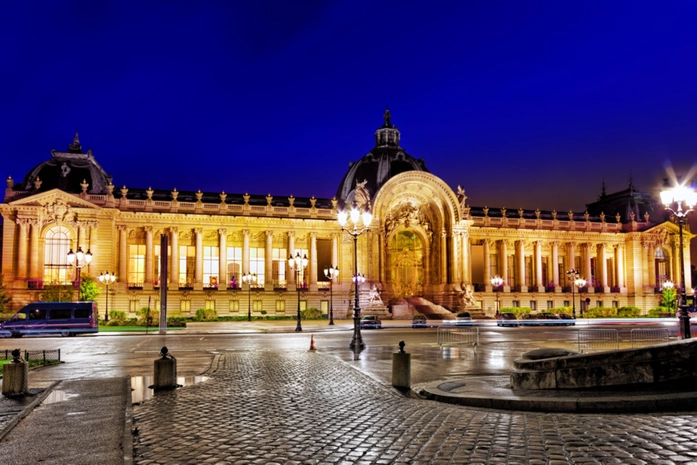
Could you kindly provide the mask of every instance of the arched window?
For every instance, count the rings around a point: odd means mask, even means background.
[[[670,271],[668,264],[667,256],[663,248],[658,248],[656,249],[654,257],[655,259],[654,265],[655,267],[656,283],[654,283],[654,287],[660,287],[661,284],[666,281],[671,280]]]
[[[70,284],[72,268],[67,262],[67,257],[70,247],[70,232],[68,228],[64,226],[54,226],[47,231],[45,236],[44,255],[44,275],[43,279],[45,284]]]

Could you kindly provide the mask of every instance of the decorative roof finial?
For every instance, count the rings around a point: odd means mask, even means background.
[[[78,131],[76,131],[75,135],[71,144],[69,144],[68,148],[68,152],[73,153],[82,153],[82,149],[80,144]]]
[[[383,117],[385,121],[383,128],[391,128],[395,127],[391,124],[390,118],[391,120],[391,115],[388,107],[386,105],[386,109],[384,114]]]

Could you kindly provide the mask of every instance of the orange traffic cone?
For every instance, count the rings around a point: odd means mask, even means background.
[[[315,345],[314,336],[314,334],[311,335],[311,340],[310,351],[316,351],[317,349]]]

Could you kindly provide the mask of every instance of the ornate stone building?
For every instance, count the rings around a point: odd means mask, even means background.
[[[375,133],[375,148],[348,169],[334,198],[296,198],[287,196],[155,190],[150,188],[116,187],[90,151],[83,153],[77,134],[66,152],[52,152],[52,158],[31,169],[19,185],[9,177],[0,210],[3,220],[2,276],[16,307],[38,299],[44,284],[75,282],[77,270],[66,261],[69,249],[90,251],[94,259],[81,272],[94,277],[106,271],[116,274],[108,307],[132,312],[144,306],[159,307],[161,236],[168,237],[168,314],[192,315],[199,308],[213,308],[221,315],[247,314],[248,304],[253,314],[295,314],[299,291],[301,306],[327,311],[331,294],[323,269],[337,264],[341,272],[332,289],[335,317],[350,316],[353,298],[354,241],[337,223],[337,210],[353,203],[374,212],[370,230],[358,238],[358,273],[367,277],[359,295],[364,306],[371,289],[379,289],[385,305],[405,307],[423,305],[455,311],[462,305],[461,296],[471,291],[482,313],[493,315],[497,305],[530,307],[536,310],[571,305],[572,291],[567,271],[575,268],[589,284],[578,291],[595,306],[637,306],[646,311],[658,304],[657,290],[665,280],[680,281],[678,227],[659,211],[653,211],[650,195],[638,198],[630,181],[629,196],[604,194],[584,212],[564,212],[470,206],[462,186],[452,189],[400,146],[400,134],[386,110],[383,124]],[[297,275],[288,265],[289,255],[308,255],[308,267]],[[240,278],[248,272],[258,275],[250,294]],[[685,231],[685,269],[690,271],[689,246],[692,233]],[[496,274],[504,279],[503,287],[494,289],[489,280]],[[688,271],[685,285],[692,287]]]

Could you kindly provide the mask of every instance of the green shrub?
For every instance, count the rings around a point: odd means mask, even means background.
[[[301,312],[301,318],[304,319],[318,319],[322,318],[322,313],[319,309],[315,308],[309,308],[302,311]]]
[[[106,326],[121,326],[122,323],[123,322],[117,319],[112,319],[104,324],[106,324]]]
[[[196,312],[195,320],[197,321],[210,320],[216,320],[217,318],[217,313],[215,309],[211,309],[199,308]]]
[[[672,308],[664,307],[661,306],[650,309],[647,315],[652,318],[666,317],[670,317],[676,315]]]
[[[266,315],[267,313],[267,311],[265,310],[261,310],[261,315]]]
[[[126,319],[126,311],[112,310],[110,311],[109,312],[109,317],[111,321],[115,320],[120,322],[124,322]]]
[[[170,327],[186,327],[186,318],[182,317],[168,317],[167,320],[167,326]]]
[[[143,307],[136,311],[137,318],[136,325],[145,326],[152,326],[158,323],[159,319],[159,311],[147,307]],[[146,315],[148,319],[146,322]]]
[[[641,310],[637,307],[629,306],[625,306],[619,308],[617,313],[619,318],[635,318],[640,316]]]
[[[500,309],[501,313],[512,313],[519,317],[524,314],[528,314],[532,312],[531,308],[527,307],[504,307]]]
[[[593,307],[585,310],[583,313],[585,318],[610,318],[618,316],[618,309],[614,307]]]

